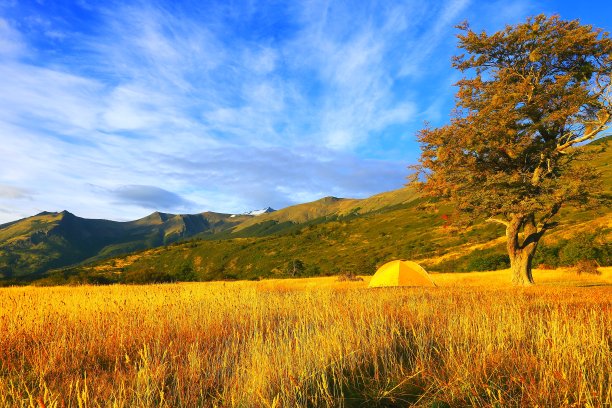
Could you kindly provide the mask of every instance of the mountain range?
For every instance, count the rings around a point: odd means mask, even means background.
[[[208,212],[197,214],[172,214],[156,212],[137,220],[125,222],[81,218],[67,211],[57,212],[43,212],[31,217],[0,225],[0,279],[37,277],[50,269],[108,258],[132,252],[166,245],[189,238],[209,239],[213,237],[217,239],[238,236],[256,236],[277,231],[287,226],[334,214],[344,214],[350,211],[364,211],[356,204],[363,202],[368,209],[376,208],[376,202],[383,206],[392,203],[405,201],[416,196],[406,188],[398,191],[384,194],[386,198],[381,201],[381,195],[364,200],[327,197],[312,203],[303,204],[277,211],[268,208],[243,214],[227,214]]]
[[[385,260],[397,258],[417,259],[434,270],[469,268],[471,262],[492,268],[504,266],[503,230],[498,225],[479,223],[458,232],[447,225],[446,214],[453,212],[451,207],[435,205],[434,200],[422,198],[413,188],[407,187],[363,199],[329,197],[275,211],[269,208],[239,215],[208,212],[197,214],[170,214],[158,212],[137,220],[126,222],[82,218],[68,212],[45,212],[0,226],[0,283],[42,280],[63,283],[75,277],[85,281],[96,275],[100,283],[132,276],[134,281],[145,280],[147,275],[157,276],[158,281],[187,273],[189,278],[198,280],[285,276],[284,264],[298,258],[305,264],[305,275],[335,274],[352,270],[368,271]],[[609,250],[610,223],[609,208],[595,209],[566,208],[560,219],[562,225],[543,243],[551,248],[561,241],[567,241],[581,234],[589,234],[593,247],[603,246]],[[604,194],[610,195],[611,173],[607,139],[596,142],[595,165],[603,173]]]

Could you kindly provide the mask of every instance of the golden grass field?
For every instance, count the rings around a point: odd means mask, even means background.
[[[603,274],[577,276],[570,271],[535,271],[537,287],[515,288],[509,286],[507,272],[432,275],[439,287],[428,289],[410,288],[366,289],[368,278],[358,282],[340,282],[333,278],[247,282],[190,283],[141,286],[16,287],[0,289],[0,406],[61,407],[185,407],[208,406],[264,407],[323,406],[541,406],[611,406],[612,268],[603,268]]]

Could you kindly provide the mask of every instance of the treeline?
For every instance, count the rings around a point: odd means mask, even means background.
[[[353,277],[359,275],[372,275],[376,270],[376,265],[368,257],[356,257],[352,263],[327,269],[323,269],[317,264],[299,259],[290,259],[282,266],[267,272],[244,274],[237,273],[222,268],[211,273],[197,272],[191,261],[187,260],[178,268],[171,265],[154,267],[150,266],[139,268],[127,268],[120,271],[109,272],[104,270],[98,270],[91,266],[84,266],[52,271],[45,277],[34,282],[29,282],[40,286],[73,285],[91,284],[96,285],[123,284],[146,284],[224,280],[229,281],[244,279],[249,280],[256,280],[273,277],[278,278],[300,278],[322,276],[344,276]]]
[[[225,255],[223,262],[213,256],[220,256],[231,248],[222,248],[214,253],[209,253],[210,259],[200,253],[194,253],[185,258],[182,253],[169,252],[166,257],[146,256],[142,261],[123,268],[118,267],[108,270],[92,265],[79,266],[49,272],[45,277],[34,282],[39,285],[57,285],[86,284],[105,285],[118,283],[127,284],[138,284],[226,280],[280,278],[323,276],[341,276],[372,275],[380,265],[391,259],[403,258],[408,259],[419,259],[419,252],[430,251],[426,241],[420,251],[416,247],[410,250],[412,257],[405,254],[393,254],[383,258],[377,257],[367,251],[356,253],[347,253],[330,264],[324,257],[317,259],[310,257],[289,257],[270,262],[260,255],[261,248],[251,248],[249,243],[240,244],[247,251],[236,253],[236,257]],[[562,239],[555,242],[541,243],[533,263],[535,268],[551,268],[575,266],[581,262],[588,261],[601,266],[612,264],[612,246],[606,240],[607,230],[601,230],[578,234],[570,239]],[[504,244],[500,244],[496,247],[473,251],[457,258],[449,259],[437,264],[424,264],[426,269],[433,272],[464,272],[506,269],[510,266],[510,261],[506,253]],[[233,265],[232,259],[239,260],[244,257],[241,262],[249,266]],[[6,280],[2,283],[13,284],[33,283]],[[182,245],[195,248],[199,245],[198,241]],[[199,256],[203,259],[202,265],[195,261]],[[438,248],[437,252],[445,252]]]

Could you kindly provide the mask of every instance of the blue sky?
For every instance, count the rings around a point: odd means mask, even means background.
[[[362,197],[401,187],[419,152],[414,135],[426,121],[438,126],[447,122],[459,74],[450,67],[450,57],[457,53],[455,25],[467,19],[473,28],[492,32],[539,13],[556,14],[610,30],[612,7],[608,1],[484,1],[456,0],[434,1],[128,1],[56,1],[0,0],[0,223],[46,211],[70,210],[80,216],[124,220],[139,218],[155,210],[178,213],[195,213],[204,211],[239,212],[270,206],[278,208],[327,196]]]

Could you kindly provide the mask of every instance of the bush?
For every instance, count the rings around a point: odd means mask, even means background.
[[[190,263],[184,263],[176,276],[176,280],[182,282],[190,282],[197,281],[198,277]]]
[[[560,246],[547,245],[542,242],[538,247],[534,259],[533,264],[537,265],[539,269],[553,269],[559,266],[559,254]],[[544,265],[549,268],[543,268],[538,265]]]
[[[572,266],[581,261],[591,260],[595,261],[600,265],[610,265],[612,261],[612,245],[606,241],[606,231],[600,230],[590,233],[582,233],[577,235],[570,240],[560,240],[555,245],[541,243],[535,255],[534,265],[545,264],[553,267],[564,266]]]
[[[602,273],[598,270],[598,266],[599,266],[597,262],[593,260],[582,260],[578,262],[577,262],[574,268],[577,274],[580,275],[583,273],[599,275]]]
[[[355,274],[350,272],[346,272],[340,275],[339,275],[337,280],[340,281],[363,281],[363,278],[360,277],[355,275]]]
[[[373,275],[376,271],[376,265],[370,258],[363,257],[357,261],[356,265],[354,266],[349,274],[354,275],[352,276],[359,275]]]
[[[584,233],[577,235],[570,241],[564,241],[560,242],[559,259],[560,264],[565,266],[574,265],[579,261],[588,260],[593,260],[602,265],[608,265],[611,263],[612,249],[612,244],[606,241],[606,230],[600,230],[590,233]]]
[[[317,276],[321,275],[321,268],[317,265],[308,265],[305,270],[304,276]]]
[[[112,277],[107,276],[100,274],[90,274],[81,272],[78,275],[68,278],[67,283],[77,285],[85,284],[98,285],[108,285],[112,284],[117,283],[116,279],[112,279]]]
[[[466,270],[461,264],[460,259],[456,258],[451,258],[446,260],[445,260],[436,264],[423,264],[424,267],[429,271],[443,272],[447,273],[452,272],[458,272]]]
[[[539,263],[536,268],[542,270],[550,270],[555,269],[555,267],[549,264],[543,263]]]
[[[299,276],[303,274],[305,270],[305,266],[303,262],[299,259],[294,259],[294,260],[287,262],[285,269],[285,273],[293,277]]]
[[[140,270],[138,271],[132,271],[124,275],[123,279],[124,283],[136,284],[159,283],[163,283],[176,282],[176,277],[166,272],[154,271],[144,271]]]
[[[467,269],[469,271],[484,271],[504,269],[509,268],[510,262],[508,255],[497,253],[487,253],[487,251],[475,250],[468,256]]]
[[[592,260],[598,259],[599,255],[599,250],[594,244],[594,237],[584,234],[582,234],[574,239],[566,243],[559,251],[559,262],[563,265],[573,265],[581,261]]]

